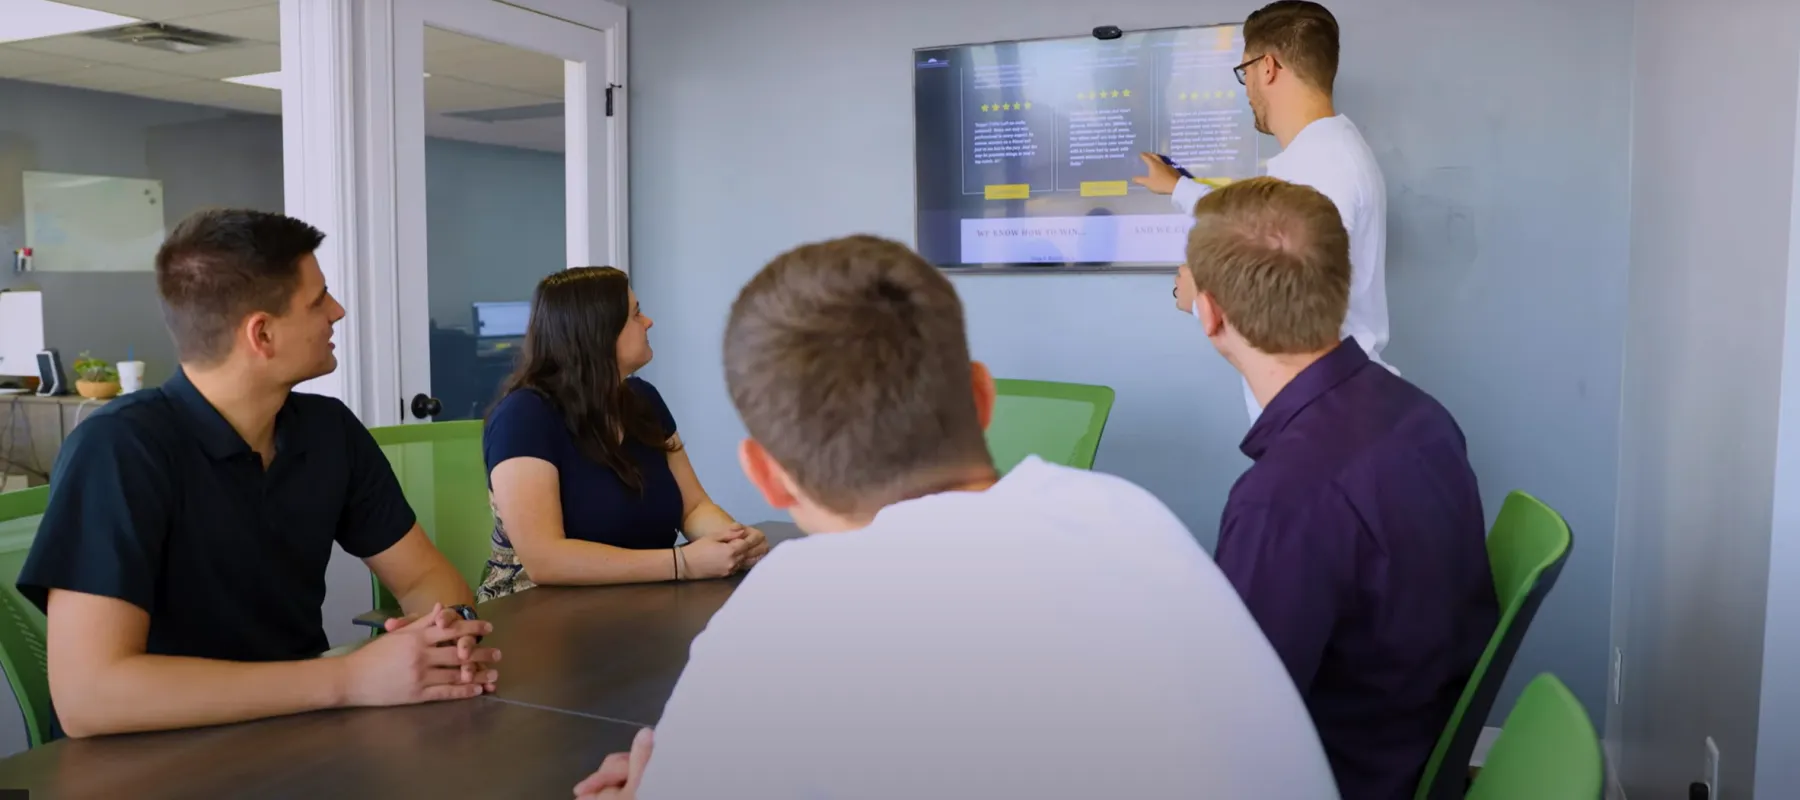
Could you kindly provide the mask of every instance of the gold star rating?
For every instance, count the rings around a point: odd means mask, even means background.
[[[1023,105],[1024,109],[1029,110],[1032,108],[1032,102],[1026,101]]]
[[[1131,91],[1128,89],[1121,92],[1123,96],[1128,98],[1132,95]]]
[[[987,112],[991,110],[991,106],[988,104],[984,104],[980,107],[982,112]]]

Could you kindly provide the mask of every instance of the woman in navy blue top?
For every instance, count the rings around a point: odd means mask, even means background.
[[[632,375],[652,359],[647,333],[653,321],[642,313],[625,273],[609,267],[582,267],[552,273],[535,290],[521,361],[486,420],[483,447],[496,521],[487,573],[477,599],[487,600],[539,585],[589,585],[724,577],[751,566],[769,549],[761,531],[739,524],[707,497],[681,444],[674,418],[654,386]],[[689,544],[676,547],[676,533],[684,533]]]

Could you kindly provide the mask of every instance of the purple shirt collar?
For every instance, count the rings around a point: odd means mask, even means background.
[[[1372,362],[1354,338],[1345,337],[1337,346],[1303,370],[1276,394],[1252,426],[1240,445],[1240,451],[1253,460],[1260,459],[1274,438],[1280,434],[1298,414],[1319,398]]]

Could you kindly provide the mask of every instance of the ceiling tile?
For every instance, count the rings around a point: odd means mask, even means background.
[[[424,46],[427,54],[485,48],[495,48],[504,46],[488,41],[428,26],[424,30]]]
[[[0,29],[0,41],[20,41],[53,37],[67,34],[107,28],[136,22],[132,18],[97,10],[75,7],[51,0],[0,0]]]
[[[58,72],[33,76],[28,79],[32,82],[111,92],[130,92],[134,90],[160,86],[165,86],[192,81],[193,77],[166,74],[140,68],[105,65],[100,65],[67,72]]]
[[[240,46],[223,48],[201,53],[179,55],[172,59],[157,62],[152,66],[157,70],[203,78],[223,78],[277,71],[281,69],[280,50],[278,45],[248,44]]]
[[[280,40],[280,17],[278,4],[212,14],[180,18],[172,21],[179,26],[269,43],[278,44]]]
[[[153,21],[164,21],[180,18],[267,5],[278,5],[278,0],[57,0],[71,5],[110,12]]]
[[[551,98],[561,98],[564,94],[564,61],[549,56],[510,48],[501,48],[500,54],[479,58],[462,58],[450,53],[435,59],[428,58],[427,71],[436,76],[442,75],[498,87],[516,89]]]
[[[440,50],[426,50],[426,65],[428,70],[439,64],[448,64],[469,61],[504,59],[517,54],[526,56],[530,53],[505,45],[459,36],[460,42],[456,47]]]
[[[131,92],[141,96],[200,105],[276,114],[280,113],[281,93],[277,91],[216,81],[204,80],[144,89]]]
[[[94,62],[88,60],[47,54],[0,45],[0,78],[15,78],[61,71],[69,71],[92,65]]]
[[[93,39],[78,35],[63,36],[17,42],[8,46],[44,53],[82,59],[90,62],[132,66],[153,64],[177,57],[176,53],[158,49]]]

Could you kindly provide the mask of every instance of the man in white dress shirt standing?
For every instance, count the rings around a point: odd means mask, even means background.
[[[1334,202],[1350,235],[1352,274],[1349,310],[1342,329],[1343,335],[1355,338],[1371,359],[1396,372],[1380,358],[1390,335],[1385,284],[1386,196],[1384,179],[1372,152],[1355,125],[1334,109],[1332,93],[1339,60],[1339,28],[1333,15],[1320,4],[1306,0],[1277,0],[1252,13],[1244,23],[1245,61],[1234,70],[1245,88],[1257,131],[1274,136],[1284,150],[1267,161],[1267,175],[1315,188]],[[1189,214],[1212,186],[1199,180],[1186,180],[1152,153],[1143,155],[1149,173],[1134,180],[1157,193],[1169,194],[1178,209]],[[1253,420],[1261,411],[1246,387],[1246,398]]]

